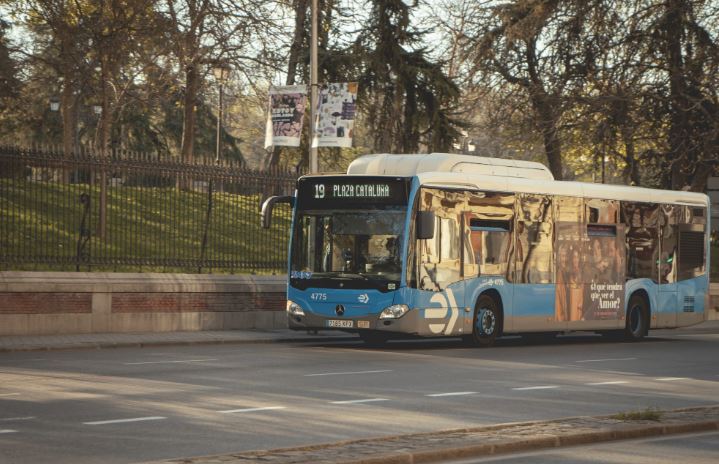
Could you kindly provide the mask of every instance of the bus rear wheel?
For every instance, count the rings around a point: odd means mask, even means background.
[[[501,311],[499,305],[495,299],[490,296],[485,294],[480,296],[475,307],[472,330],[472,335],[467,337],[467,341],[476,346],[484,347],[488,347],[494,344],[501,329]]]
[[[648,330],[649,318],[649,308],[645,298],[640,295],[634,294],[630,299],[627,307],[626,324],[624,333],[625,337],[628,341],[638,341],[644,338]]]

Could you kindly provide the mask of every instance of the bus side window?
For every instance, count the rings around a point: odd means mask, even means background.
[[[681,215],[683,219],[678,226],[679,230],[678,263],[678,280],[686,280],[703,275],[706,271],[704,264],[706,260],[705,234],[706,220],[703,209],[692,207],[682,206],[683,214]]]
[[[666,205],[662,205],[660,220],[661,224],[660,229],[660,239],[659,277],[661,283],[674,283],[677,279],[677,265],[678,237],[679,231],[678,226],[678,222],[681,218],[682,210],[682,206]]]
[[[551,197],[543,195],[521,194],[520,199],[519,218],[516,229],[515,258],[515,283],[550,283],[554,282],[553,231],[554,220],[552,216]]]
[[[470,221],[470,239],[474,257],[474,263],[479,266],[479,275],[505,275],[507,268],[511,233],[511,222],[508,220],[492,220],[473,218]]]
[[[468,211],[465,215],[465,225],[467,229],[467,239],[470,256],[465,259],[465,278],[470,278],[479,275],[492,275],[507,276],[512,248],[512,234],[515,204],[515,198],[513,194],[494,192],[471,192],[468,197]]]
[[[655,282],[659,282],[659,254],[660,250],[658,236],[659,216],[660,212],[658,204],[653,204],[633,202],[622,202],[622,215],[625,221],[626,229],[626,245],[627,249],[626,256],[626,279],[648,278]]]
[[[433,238],[419,241],[420,254],[418,287],[423,290],[440,291],[452,283],[460,280],[460,271],[461,235],[459,209],[456,205],[456,193],[432,189],[423,189],[420,210],[432,210],[435,214],[435,232]]]

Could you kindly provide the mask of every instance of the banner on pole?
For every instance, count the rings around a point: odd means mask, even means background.
[[[266,129],[265,148],[276,146],[284,146],[299,147],[306,105],[307,86],[303,85],[290,86],[271,87],[269,93],[269,110]]]
[[[317,105],[317,115],[314,122],[314,136],[311,147],[351,147],[354,128],[358,83],[333,83],[321,85]]]

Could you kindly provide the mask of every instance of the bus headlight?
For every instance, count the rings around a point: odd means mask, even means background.
[[[384,309],[380,314],[379,319],[398,319],[402,317],[409,309],[408,305],[400,304],[395,304],[397,305],[392,305]]]
[[[294,302],[290,300],[287,300],[287,303],[286,310],[290,315],[301,316],[305,316],[304,310],[299,305]]]

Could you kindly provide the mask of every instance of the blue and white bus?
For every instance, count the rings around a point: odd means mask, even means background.
[[[644,337],[649,329],[685,326],[703,321],[709,291],[709,200],[704,194],[599,184],[559,181],[540,163],[437,153],[424,155],[369,155],[356,159],[343,175],[310,175],[299,178],[295,196],[268,198],[263,208],[263,220],[268,226],[274,204],[284,201],[294,204],[289,254],[287,304],[289,327],[298,330],[334,329],[358,333],[366,342],[376,344],[401,335],[460,337],[480,346],[489,346],[502,334],[553,334],[571,331],[596,331],[620,333],[635,341]]]

